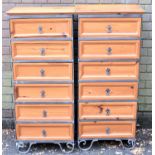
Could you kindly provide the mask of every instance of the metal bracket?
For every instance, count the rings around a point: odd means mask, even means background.
[[[18,152],[22,154],[22,153],[25,154],[29,152],[31,148],[32,145],[37,144],[34,142],[27,143],[21,142],[16,142],[16,148],[18,151]]]
[[[135,144],[136,140],[134,139],[129,139],[125,141],[127,142],[123,142],[121,139],[116,141],[120,141],[120,145],[121,145],[123,149],[133,149],[134,148],[136,143]]]
[[[83,151],[87,151],[90,150],[94,142],[96,142],[102,140],[114,140],[120,142],[120,146],[124,148],[122,149],[133,149],[135,146],[135,139],[113,139],[109,138],[111,139],[81,139],[78,141],[78,145],[79,149]],[[124,141],[128,142],[126,144],[122,142]],[[88,140],[90,144],[88,146]]]
[[[63,153],[72,153],[74,149],[75,145],[74,142],[68,142],[66,143],[65,144],[67,149],[65,149],[62,147],[62,143],[55,143],[58,144],[60,148]]]
[[[16,142],[16,148],[20,154],[25,154],[29,152],[30,150],[32,145],[37,144],[37,142]],[[73,143],[75,142],[52,142],[50,143],[57,144],[58,145],[63,153],[69,153],[73,152],[75,144]],[[61,145],[64,144],[66,145],[66,149]]]
[[[90,145],[89,146],[87,142],[89,141],[85,140],[79,140],[78,142],[78,146],[80,150],[86,151],[90,150],[93,144],[93,143],[98,141],[98,139],[94,139],[90,141]]]

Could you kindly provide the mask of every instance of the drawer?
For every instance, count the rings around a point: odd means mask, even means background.
[[[14,38],[23,37],[62,37],[72,37],[72,19],[70,18],[50,18],[46,19],[11,19],[10,22],[10,27],[11,37],[16,37]]]
[[[82,59],[134,59],[139,58],[140,54],[140,40],[106,40],[104,41],[80,41],[79,44],[79,58]]]
[[[136,123],[135,121],[111,121],[107,122],[80,122],[79,125],[79,138],[133,138],[135,137]]]
[[[123,100],[137,99],[138,85],[138,83],[134,82],[103,82],[105,83],[97,82],[91,83],[93,82],[89,83],[80,83],[79,86],[79,99],[82,100],[105,100],[103,99],[109,100],[114,99],[114,100],[118,99]]]
[[[141,23],[141,18],[80,18],[79,23],[79,37],[140,37]]]
[[[53,101],[72,101],[73,99],[73,85],[71,84],[16,84],[15,87],[15,93],[14,95],[15,101],[34,101]]]
[[[124,119],[136,119],[137,103],[135,102],[93,102],[81,102],[83,103],[79,103],[79,119],[99,119],[117,119],[115,120]]]
[[[138,80],[139,70],[139,63],[135,62],[80,62],[79,65],[79,79],[82,80]]]
[[[12,56],[13,60],[72,60],[72,54],[73,56],[72,49],[72,41],[22,41],[24,42],[20,41],[21,42],[17,41],[19,42],[12,42]]]
[[[71,104],[16,104],[16,120],[22,121],[26,121],[30,120],[34,121],[38,120],[45,121],[72,121],[73,119],[73,105]]]
[[[14,80],[48,80],[72,80],[73,78],[72,64],[70,63],[14,63]]]
[[[16,124],[16,132],[17,140],[73,140],[74,131],[73,130],[73,125],[71,124]]]

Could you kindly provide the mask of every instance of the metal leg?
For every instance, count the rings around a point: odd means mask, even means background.
[[[78,142],[78,146],[80,150],[86,151],[90,149],[92,147],[93,143],[99,141],[97,139],[93,139],[93,141],[92,139],[89,146],[87,142],[89,141],[85,140],[79,140]]]
[[[125,149],[133,149],[134,148],[136,143],[135,144],[135,139],[128,139],[126,142],[126,143],[121,140],[117,140],[120,141],[121,146]]]
[[[75,144],[73,143],[75,142],[69,142],[65,143],[55,143],[58,144],[60,148],[63,153],[69,153],[73,152]],[[65,144],[66,145],[66,149],[65,150],[63,146],[61,145]]]
[[[16,148],[20,154],[21,153],[25,154],[28,153],[30,150],[32,145],[36,143],[28,143],[20,142],[16,142]]]

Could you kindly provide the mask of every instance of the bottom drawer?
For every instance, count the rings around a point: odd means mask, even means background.
[[[17,124],[16,127],[16,134],[17,140],[73,140],[74,131],[73,128],[73,124]]]
[[[136,123],[135,121],[111,121],[109,122],[80,122],[79,129],[79,139],[86,138],[86,139],[93,138],[133,138],[135,137]]]

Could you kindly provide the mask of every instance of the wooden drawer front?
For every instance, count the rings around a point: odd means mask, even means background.
[[[79,99],[83,100],[87,99],[86,100],[92,99],[92,100],[113,99],[132,99],[137,99],[137,94],[138,84],[135,82],[110,82],[112,83],[106,82],[102,83],[100,82],[97,82],[93,83],[80,83],[79,94]]]
[[[108,40],[104,41],[80,41],[79,44],[79,58],[82,59],[130,59],[139,58],[140,52],[140,41],[138,40]]]
[[[15,100],[18,101],[72,101],[73,99],[73,88],[72,84],[19,84],[15,85]]]
[[[73,71],[72,73],[72,64],[70,63],[18,63],[14,64],[14,80],[72,80],[73,76],[72,78]]]
[[[107,102],[101,103],[103,102],[87,103],[86,103],[82,102],[84,103],[79,103],[79,119],[136,119],[137,102]]]
[[[138,78],[139,70],[138,72],[139,64],[140,63],[132,62],[80,62],[79,65],[79,79],[82,80],[117,80],[127,80],[125,79],[137,80]]]
[[[30,104],[24,104],[18,105],[17,103],[16,108],[16,120],[24,121],[27,120],[46,120],[51,121],[49,120],[56,121],[72,121],[73,119],[73,105],[71,104],[34,104],[36,105]]]
[[[58,18],[60,19],[55,18],[51,19],[50,18],[46,19],[14,19],[10,20],[11,36],[12,37],[72,37],[72,19],[70,18]]]
[[[134,121],[111,121],[107,122],[80,122],[79,129],[79,138],[134,138],[135,136],[136,122]]]
[[[14,60],[71,60],[72,58],[72,41],[26,41],[22,42],[13,42],[12,45],[12,56]]]
[[[141,18],[80,18],[79,25],[79,36],[82,37],[140,37],[141,23]]]
[[[73,140],[73,136],[74,132],[73,129],[73,125],[71,124],[17,124],[16,127],[16,132],[17,140]]]

